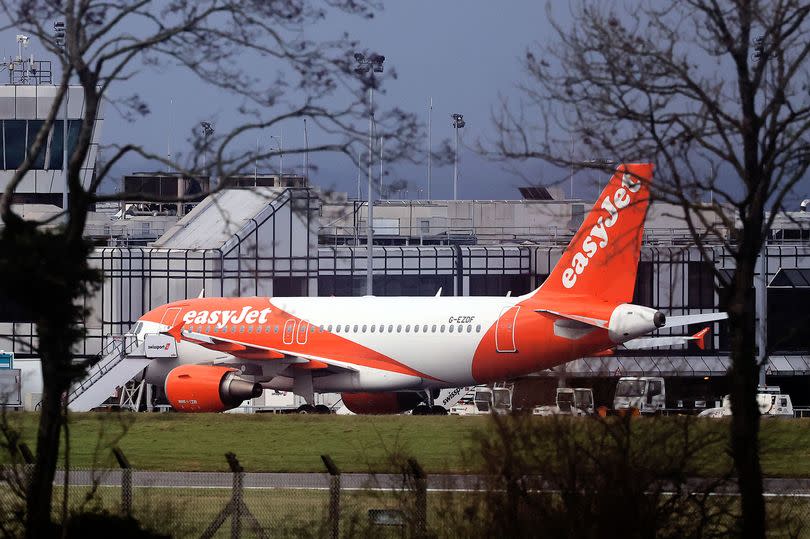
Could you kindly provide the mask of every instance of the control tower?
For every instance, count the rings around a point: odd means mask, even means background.
[[[22,164],[26,154],[54,104],[59,88],[53,83],[52,64],[47,60],[36,60],[33,54],[28,53],[28,36],[17,35],[17,56],[3,59],[0,65],[0,172],[0,194],[5,189],[15,172]],[[47,142],[36,157],[33,167],[28,171],[15,191],[14,200],[16,204],[30,204],[62,207],[64,181],[62,172],[64,143],[63,128],[65,108],[62,103],[48,137]],[[72,153],[75,147],[85,109],[83,89],[80,85],[70,86],[67,96],[67,135],[68,155]],[[91,181],[97,156],[103,118],[103,105],[93,128],[92,144],[81,170],[81,181],[83,186],[88,187]]]

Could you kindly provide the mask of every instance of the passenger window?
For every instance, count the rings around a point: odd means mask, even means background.
[[[331,324],[329,324],[327,330],[327,331],[331,333],[333,330],[333,325]]]
[[[375,331],[375,326],[373,323],[370,328],[370,330],[373,334]]]
[[[367,330],[367,325],[363,324],[361,330],[364,334]]]
[[[448,329],[450,333],[453,333],[454,331],[454,327],[456,326],[450,325],[449,325]]]
[[[388,332],[391,333],[393,332],[393,325],[389,325],[388,328]]]
[[[445,332],[445,325],[441,325],[440,328],[440,332],[443,333]]]
[[[336,332],[339,333],[341,332],[342,328],[342,327],[339,323],[336,327]]]
[[[249,333],[253,333],[253,329],[254,329],[252,325],[247,327],[247,332]]]
[[[472,332],[472,325],[468,325],[467,328],[467,332],[470,333]]]
[[[428,332],[428,325],[425,324],[422,329],[422,330],[424,333]]]
[[[353,330],[353,332],[357,333],[358,331],[358,325],[354,325]]]
[[[280,326],[276,325],[274,327],[274,333],[276,333],[276,335],[279,331],[279,327]]]
[[[405,331],[406,333],[410,332],[410,330],[411,326],[409,324],[405,326]]]
[[[462,325],[458,325],[457,331],[459,332],[457,333],[462,333],[463,329],[463,326]]]
[[[414,325],[414,332],[417,333],[419,332],[420,326],[418,325]]]
[[[263,327],[261,326],[257,326],[256,329],[256,333],[262,333],[262,331]]]
[[[481,325],[479,324],[480,325],[476,325],[476,332],[480,332],[481,330]]]
[[[400,333],[402,330],[402,325],[398,325],[397,328],[397,333]]]
[[[315,326],[310,326],[310,333],[314,333],[316,329]]]
[[[237,329],[236,326],[231,326],[231,333],[236,333]]]
[[[431,328],[431,332],[435,333],[437,329],[437,325],[433,324]]]

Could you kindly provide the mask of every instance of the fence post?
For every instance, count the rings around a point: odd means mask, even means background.
[[[231,531],[231,539],[239,539],[241,532],[240,528],[241,524],[243,504],[243,484],[244,470],[233,452],[228,452],[225,456],[228,462],[230,468],[233,474],[233,481],[232,504],[233,512],[231,520],[232,524]]]
[[[28,493],[29,495],[31,479],[33,471],[35,459],[32,452],[26,443],[22,442],[18,444],[17,448],[24,462],[23,471],[24,475],[23,479],[24,483],[23,485],[27,499]]]
[[[409,458],[408,462],[412,476],[413,474],[415,489],[415,510],[416,512],[414,524],[415,527],[414,532],[415,537],[425,537],[427,528],[427,477],[421,466],[414,458]]]
[[[329,455],[321,455],[321,458],[330,476],[330,492],[328,516],[330,527],[330,539],[339,539],[340,521],[340,499],[341,479],[339,470]]]
[[[119,447],[113,447],[112,451],[121,469],[121,509],[123,514],[130,517],[132,513],[132,470],[129,461]]]

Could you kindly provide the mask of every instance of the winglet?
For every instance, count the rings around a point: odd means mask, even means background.
[[[709,331],[709,327],[704,328],[690,337],[695,340],[696,344],[701,350],[705,350],[705,338]]]

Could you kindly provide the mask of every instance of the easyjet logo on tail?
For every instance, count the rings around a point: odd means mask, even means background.
[[[205,310],[197,311],[191,310],[185,313],[183,317],[184,322],[190,324],[216,324],[220,327],[223,327],[230,323],[233,324],[247,323],[245,324],[266,323],[268,316],[272,311],[269,307],[261,310],[255,309],[249,306],[244,306],[241,311],[227,310]]]
[[[625,172],[622,177],[622,185],[611,195],[605,195],[600,207],[608,213],[607,220],[601,215],[581,244],[579,251],[573,256],[570,267],[562,273],[562,283],[565,288],[572,288],[576,283],[578,276],[584,272],[590,260],[600,249],[604,249],[609,244],[609,229],[615,225],[618,220],[621,210],[628,206],[632,200],[632,194],[638,192],[641,186],[641,182],[630,174]]]

